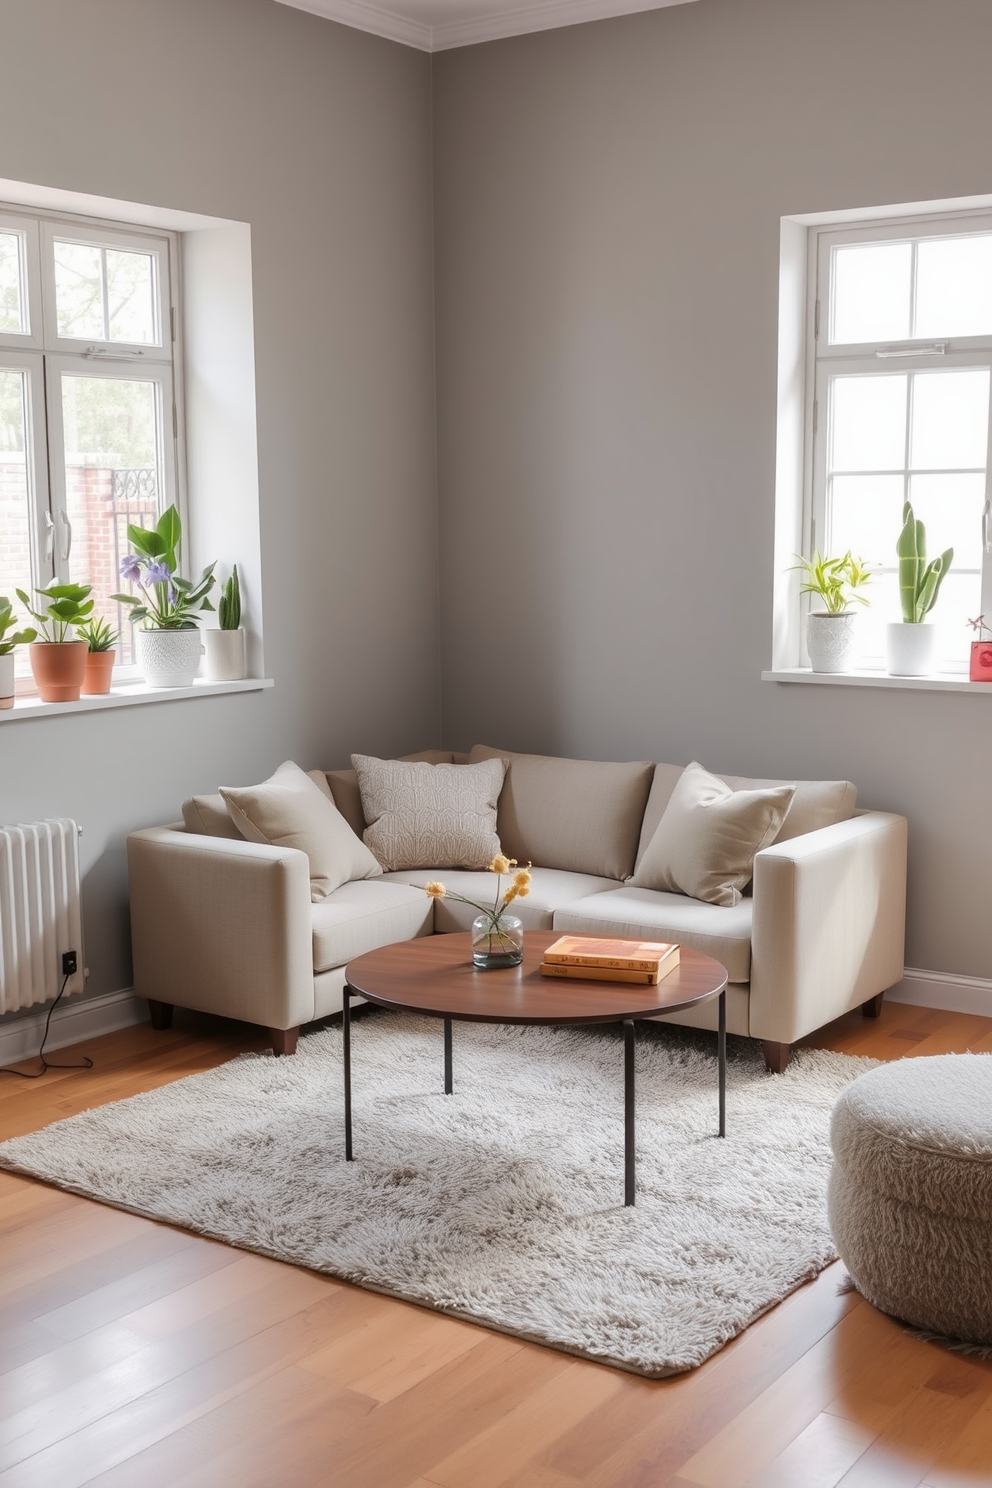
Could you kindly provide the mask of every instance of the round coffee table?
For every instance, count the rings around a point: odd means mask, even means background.
[[[725,1136],[726,1036],[726,969],[712,958],[683,946],[679,966],[654,986],[592,980],[545,979],[538,970],[545,951],[558,937],[558,932],[525,932],[523,963],[517,967],[481,971],[472,964],[471,937],[465,933],[433,935],[381,947],[348,963],[343,994],[343,1044],[346,1160],[353,1161],[351,1066],[351,995],[381,1006],[444,1019],[444,1093],[452,1094],[452,1021],[469,1021],[554,1026],[620,1022],[624,1023],[625,1206],[635,1203],[635,1127],[634,1020],[688,1008],[715,996],[719,997],[718,1067],[719,1137]]]

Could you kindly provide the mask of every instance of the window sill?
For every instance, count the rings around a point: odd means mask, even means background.
[[[142,682],[118,686],[109,695],[84,697],[75,702],[57,703],[45,703],[33,696],[24,696],[17,699],[13,708],[0,711],[0,723],[64,714],[79,713],[170,701],[247,692],[271,688],[275,684],[271,678],[249,678],[238,681],[213,682],[198,678],[189,688],[153,688]]]
[[[971,682],[964,674],[912,677],[893,676],[881,671],[859,671],[848,673],[814,673],[806,667],[792,669],[768,670],[761,672],[761,680],[783,683],[803,683],[819,685],[862,687],[905,690],[930,690],[952,692],[985,693],[992,698],[992,684]]]

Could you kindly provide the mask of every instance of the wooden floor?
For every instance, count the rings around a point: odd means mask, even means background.
[[[842,1287],[839,1264],[787,1299],[701,1368],[677,1379],[651,1382],[431,1313],[0,1173],[0,1488],[321,1488],[760,1488],[937,1488],[992,1483],[992,1366],[918,1340]],[[80,1109],[151,1089],[261,1044],[248,1029],[183,1015],[170,1034],[136,1027],[53,1056],[92,1055],[93,1071],[50,1074],[35,1083],[0,1078],[0,1136],[24,1133]],[[876,1023],[849,1015],[809,1042],[885,1058],[992,1048],[992,1020],[889,1004]]]

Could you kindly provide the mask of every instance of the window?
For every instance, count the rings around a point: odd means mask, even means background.
[[[130,628],[109,595],[123,586],[117,574],[129,522],[148,527],[172,501],[182,510],[174,349],[178,317],[175,294],[177,237],[174,233],[0,208],[0,593],[8,595],[24,620],[15,592],[67,581],[92,584],[97,611],[122,631],[120,662],[132,665]],[[30,676],[26,651],[16,653],[19,677]]]
[[[971,633],[966,620],[992,607],[988,480],[992,351],[992,214],[972,212],[810,229],[813,344],[807,388],[809,448],[804,530],[807,549],[839,554],[849,549],[881,572],[870,591],[871,606],[859,623],[861,668],[884,668],[884,623],[901,619],[895,547],[907,499],[926,526],[928,559],[952,546],[953,563],[933,611],[938,671],[966,672]]]

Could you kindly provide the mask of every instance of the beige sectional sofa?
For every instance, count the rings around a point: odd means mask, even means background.
[[[903,976],[907,822],[893,814],[857,810],[855,788],[847,782],[800,782],[777,840],[756,854],[752,889],[730,908],[630,884],[683,769],[672,764],[587,762],[517,754],[477,745],[468,756],[432,751],[405,757],[430,763],[463,763],[498,757],[509,760],[497,814],[502,851],[533,866],[532,893],[514,906],[526,927],[679,941],[716,957],[728,968],[727,1030],[762,1041],[769,1069],[783,1069],[792,1043],[854,1007],[877,1013],[883,992]],[[243,841],[221,795],[188,800],[183,823],[136,832],[128,838],[135,990],[149,1000],[155,1024],[167,1027],[173,1004],[260,1023],[270,1031],[275,1052],[292,1053],[300,1025],[340,1011],[345,963],[367,950],[402,939],[468,929],[474,911],[449,899],[431,901],[422,890],[428,878],[442,878],[449,889],[473,899],[492,896],[492,875],[428,866],[345,883],[316,904],[311,902],[308,858],[298,850]],[[358,836],[366,829],[355,771],[313,772]],[[716,1004],[712,1001],[671,1020],[715,1028]],[[782,783],[722,777],[734,791]]]

